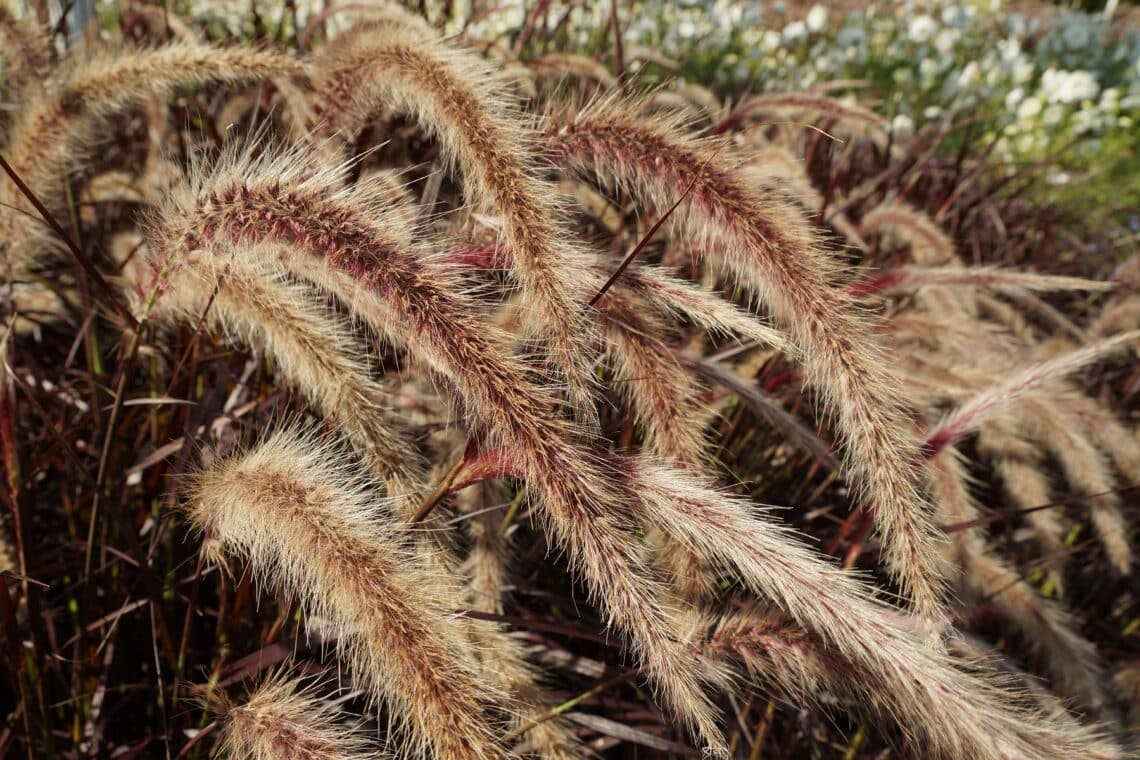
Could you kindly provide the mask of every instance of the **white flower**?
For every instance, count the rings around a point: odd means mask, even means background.
[[[924,89],[929,89],[933,87],[936,79],[941,70],[941,66],[937,58],[931,57],[924,57],[919,65],[919,71],[921,84]]]
[[[1001,40],[997,44],[997,48],[1003,62],[1009,64],[1017,60],[1021,57],[1021,44],[1017,37],[1011,37]]]
[[[915,123],[911,117],[905,114],[898,114],[892,119],[891,126],[893,132],[899,136],[908,137],[914,133]]]
[[[773,52],[780,48],[782,40],[781,36],[778,32],[771,30],[765,31],[761,40],[761,47],[768,52]]]
[[[1052,103],[1044,109],[1041,115],[1041,121],[1047,127],[1054,127],[1061,123],[1065,115],[1064,107],[1058,103]]]
[[[1108,121],[1100,111],[1094,108],[1088,107],[1076,112],[1072,115],[1070,124],[1072,131],[1076,134],[1081,134],[1089,132],[1098,132],[1108,125]]]
[[[1036,152],[1041,142],[1037,135],[1030,133],[1024,133],[1016,140],[1016,151],[1023,155],[1032,154]]]
[[[922,14],[912,19],[908,26],[908,37],[915,42],[924,43],[931,39],[938,30],[937,22],[929,15]]]
[[[942,55],[950,55],[955,45],[960,38],[960,32],[956,29],[950,28],[941,30],[934,36],[934,46]]]
[[[1016,87],[1006,95],[1004,102],[1007,110],[1013,111],[1024,98],[1025,94],[1021,87]]]
[[[1093,74],[1087,71],[1067,71],[1050,68],[1043,73],[1042,77],[1041,88],[1048,101],[1054,103],[1072,103],[1095,98],[1099,92],[1099,85]]]
[[[935,120],[939,118],[943,115],[943,108],[933,105],[925,108],[923,112],[923,117],[928,120]]]
[[[808,30],[814,33],[823,30],[826,24],[828,14],[826,8],[817,4],[812,6],[805,19]]]
[[[1020,123],[1027,125],[1032,123],[1041,112],[1043,108],[1043,103],[1039,95],[1024,99],[1017,108],[1017,118]]]
[[[677,34],[683,39],[689,39],[696,36],[697,30],[695,24],[691,21],[686,19],[679,24],[676,28]]]
[[[1046,176],[1046,183],[1052,186],[1061,186],[1069,184],[1072,180],[1071,175],[1062,171],[1051,171]]]
[[[710,15],[714,17],[716,21],[716,26],[723,29],[742,25],[744,12],[743,8],[735,4],[726,4],[718,2],[711,11]]]
[[[783,30],[783,38],[789,42],[794,42],[806,38],[808,32],[806,24],[802,21],[797,20],[786,25]]]
[[[941,14],[942,23],[948,26],[959,27],[964,26],[969,18],[969,14],[963,9],[952,5],[948,5],[942,9]]]
[[[957,78],[957,84],[960,89],[965,89],[975,84],[979,81],[981,72],[979,64],[975,61],[970,61],[959,74]]]
[[[1019,54],[1018,57],[1009,65],[1012,80],[1016,84],[1025,84],[1032,78],[1035,68],[1033,63],[1023,54]]]

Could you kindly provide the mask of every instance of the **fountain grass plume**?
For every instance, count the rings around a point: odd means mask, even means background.
[[[1102,684],[1103,678],[1095,648],[1075,631],[1071,617],[1057,605],[1044,598],[1013,569],[989,552],[985,533],[975,525],[980,514],[970,491],[970,480],[959,451],[949,446],[933,458],[928,468],[941,519],[948,525],[963,526],[952,533],[954,562],[963,591],[1001,606],[1009,617],[1021,627],[1030,645],[1040,651],[1062,690],[1100,718],[1108,703]]]
[[[858,298],[873,294],[893,294],[909,292],[928,287],[983,289],[1003,293],[1016,293],[1024,291],[1058,292],[1071,291],[1105,292],[1114,288],[1112,283],[1088,279],[1003,270],[992,267],[901,267],[887,270],[880,274],[855,283],[849,288]]]
[[[240,704],[229,705],[221,719],[220,753],[225,757],[247,760],[380,760],[385,757],[369,740],[360,726],[336,707],[320,697],[317,686],[283,670],[268,677]]]
[[[862,106],[845,104],[825,95],[809,92],[773,92],[754,96],[743,102],[726,117],[715,129],[718,134],[731,130],[750,120],[757,114],[769,113],[784,119],[806,117],[815,121],[824,122],[829,130],[837,129],[854,136],[867,138],[881,147],[887,145],[890,139],[885,120],[878,114]]]
[[[71,60],[49,83],[26,101],[8,132],[3,151],[15,172],[52,213],[59,213],[64,202],[68,174],[98,143],[99,130],[108,116],[142,100],[147,94],[166,94],[179,85],[212,81],[235,84],[279,76],[285,77],[302,73],[301,63],[284,53],[177,43],[148,50],[119,54],[100,53],[81,62]],[[9,272],[22,272],[36,265],[46,249],[59,244],[48,236],[46,226],[23,193],[6,175],[0,175],[0,238]]]
[[[1036,709],[1025,699],[1016,711],[1005,706],[1022,690],[1008,679],[996,676],[983,664],[945,655],[926,648],[909,648],[896,659],[892,642],[884,638],[879,653],[885,667],[870,667],[831,647],[784,616],[754,602],[726,613],[693,616],[693,636],[707,656],[739,663],[754,679],[791,693],[798,704],[834,699],[836,695],[857,705],[858,711],[896,727],[901,746],[925,757],[953,760],[966,757],[987,760],[1065,756],[1110,759],[1124,756],[1106,735],[1062,716]],[[920,672],[938,679],[925,688],[915,675]],[[908,621],[900,618],[895,625],[904,629]]]
[[[233,251],[186,251],[174,259],[151,261],[151,267],[133,266],[128,271],[137,292],[149,292],[157,280],[162,292],[148,317],[174,319],[195,326],[204,316],[209,326],[246,345],[261,346],[286,383],[297,388],[322,415],[335,423],[375,477],[382,481],[397,510],[410,517],[426,489],[426,465],[421,454],[408,442],[392,404],[390,390],[372,377],[348,326],[323,305],[313,287],[293,281],[264,257],[239,255]]]
[[[1019,435],[1013,422],[1007,415],[984,424],[979,430],[977,444],[979,452],[993,462],[995,474],[1001,483],[1003,491],[1014,507],[1023,513],[1025,521],[1033,531],[1041,553],[1048,563],[1050,581],[1061,596],[1065,585],[1062,570],[1062,559],[1066,549],[1064,538],[1067,529],[1059,509],[1053,504],[1053,488],[1047,473],[1045,458],[1039,449]]]
[[[679,619],[667,592],[644,565],[633,522],[664,531],[698,556],[721,566],[836,648],[881,668],[882,607],[869,600],[869,589],[805,550],[788,530],[751,514],[751,507],[724,497],[678,471],[659,468],[642,459],[619,459],[583,444],[573,428],[549,413],[556,405],[549,392],[528,381],[527,368],[503,350],[509,340],[476,318],[438,258],[401,248],[382,233],[387,222],[354,196],[358,189],[322,186],[329,179],[299,169],[296,161],[267,158],[238,172],[231,163],[190,191],[177,194],[161,216],[156,245],[172,250],[211,248],[217,240],[234,247],[276,251],[282,266],[334,293],[387,338],[413,352],[449,381],[486,438],[485,451],[501,451],[502,467],[525,480],[557,540],[618,629],[625,633],[667,702],[681,718],[690,720],[710,748],[719,749],[719,730],[712,721],[701,680],[709,675],[678,638]],[[928,645],[915,637],[913,647]],[[283,180],[291,172],[301,180]]]
[[[911,246],[911,257],[919,266],[944,266],[961,263],[952,240],[928,215],[906,204],[900,203],[885,203],[879,205],[863,216],[858,227],[864,236],[887,233],[895,236]]]
[[[0,54],[0,90],[7,101],[20,104],[27,99],[29,88],[47,77],[52,67],[51,42],[50,36],[40,30],[31,18],[17,14],[8,0],[3,0],[0,4],[0,40],[3,50]],[[0,121],[0,137],[3,136],[4,121]]]
[[[475,651],[455,621],[449,585],[436,578],[393,519],[374,501],[367,481],[338,447],[285,427],[244,454],[217,462],[196,478],[187,507],[190,518],[227,553],[247,559],[260,582],[300,599],[307,615],[330,621],[337,631],[336,645],[373,697],[383,701],[408,738],[408,747],[444,760],[481,759],[507,755],[496,738],[494,713],[511,710],[509,698],[481,676]]]
[[[673,464],[703,470],[709,465],[710,455],[705,441],[704,430],[711,415],[707,404],[702,403],[698,384],[659,336],[665,332],[663,324],[639,308],[639,303],[611,290],[598,305],[609,360],[615,371],[615,383],[633,414],[635,423],[642,431],[645,450]]]
[[[1140,336],[1140,331],[1114,337],[1028,367],[1003,382],[991,386],[966,403],[960,406],[927,434],[924,449],[931,457],[943,447],[954,443],[992,417],[1002,413],[1025,395],[1044,384],[1079,370]]]
[[[1022,426],[1037,444],[1050,453],[1059,465],[1066,480],[1074,491],[1082,496],[1089,508],[1089,517],[1110,561],[1111,568],[1120,575],[1130,575],[1134,560],[1133,543],[1128,525],[1123,514],[1121,500],[1110,460],[1075,420],[1059,414],[1047,395],[1032,395],[1023,400],[1024,405],[1020,419]]]
[[[591,422],[594,417],[592,368],[592,322],[587,319],[589,257],[568,232],[555,188],[538,176],[536,134],[529,124],[534,121],[513,104],[499,74],[479,57],[459,49],[420,28],[420,24],[388,21],[360,24],[328,46],[313,64],[314,80],[328,124],[352,135],[381,107],[414,115],[423,127],[438,139],[447,162],[463,179],[466,201],[475,208],[491,210],[500,221],[500,242],[509,259],[510,269],[526,298],[525,323],[528,334],[546,340],[550,359],[566,380],[575,412]]]
[[[827,408],[835,417],[845,445],[846,463],[852,481],[873,513],[883,540],[883,556],[907,598],[921,614],[934,618],[940,613],[943,587],[935,559],[942,540],[930,521],[929,506],[921,494],[917,465],[917,441],[905,422],[898,381],[893,378],[870,336],[867,324],[836,285],[840,273],[835,259],[823,250],[801,215],[785,203],[741,181],[732,170],[732,153],[724,142],[693,137],[676,123],[662,117],[642,118],[635,105],[609,98],[582,109],[552,115],[547,133],[553,162],[589,174],[658,209],[670,208],[683,188],[691,186],[688,196],[670,219],[673,230],[697,242],[699,250],[738,284],[751,289],[789,335],[804,368],[807,384],[821,394]]]

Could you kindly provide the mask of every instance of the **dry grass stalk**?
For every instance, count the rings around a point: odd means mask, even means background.
[[[265,679],[243,704],[230,706],[222,718],[220,754],[234,760],[372,760],[382,757],[358,727],[350,724],[348,716],[334,706],[320,698],[314,685],[307,685],[283,671]]]
[[[839,470],[840,466],[831,449],[814,431],[786,410],[778,399],[759,389],[751,376],[755,374],[756,367],[747,362],[741,367],[729,367],[719,362],[682,352],[678,358],[708,383],[720,386],[737,396],[757,417],[766,420],[791,442],[801,447],[831,471]],[[764,362],[768,358],[763,354],[757,354],[752,362]]]
[[[187,510],[194,521],[229,553],[248,559],[261,582],[301,599],[307,614],[330,622],[338,630],[337,646],[370,691],[389,706],[392,717],[408,731],[408,746],[441,758],[489,758],[506,754],[495,738],[494,709],[509,705],[508,699],[480,675],[476,655],[452,616],[448,584],[428,573],[422,559],[408,549],[409,541],[372,501],[366,482],[360,479],[336,448],[285,429],[244,455],[217,463],[197,478]]]
[[[755,192],[732,173],[722,144],[694,139],[666,120],[643,121],[629,105],[610,100],[557,120],[548,130],[552,153],[564,164],[595,175],[643,202],[664,210],[673,204],[680,189],[692,184],[688,199],[673,216],[674,227],[698,242],[701,250],[738,282],[754,291],[789,333],[802,361],[808,385],[819,391],[834,414],[846,445],[847,463],[853,481],[873,511],[884,540],[884,557],[907,597],[922,614],[936,617],[941,604],[941,583],[934,560],[940,539],[929,521],[928,508],[919,492],[915,458],[917,443],[901,419],[898,385],[866,336],[868,330],[833,283],[838,274],[834,260],[825,255],[801,217],[784,204]]]
[[[0,402],[0,425],[11,426],[8,409],[12,406],[15,393],[14,383],[11,374],[11,341],[15,325],[10,324],[3,329],[3,333],[0,337]],[[26,573],[26,565],[19,546],[13,542],[14,536],[18,541],[11,524],[11,517],[6,514],[0,514],[0,582],[7,583],[5,572]],[[4,463],[6,477],[11,478],[14,452],[10,451],[10,443],[11,433],[6,430],[0,430],[0,458]],[[0,589],[0,593],[8,593],[7,588]]]

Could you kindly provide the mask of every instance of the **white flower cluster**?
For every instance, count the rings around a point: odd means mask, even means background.
[[[1094,99],[1099,93],[1100,86],[1096,78],[1090,71],[1068,71],[1049,68],[1042,73],[1040,88],[1041,93],[1049,103],[1070,103]]]
[[[1114,29],[1102,17],[1070,12],[1048,25],[1002,9],[1001,2],[962,4],[941,0],[874,5],[843,15],[817,4],[802,17],[789,20],[782,2],[764,3],[736,0],[639,0],[619,4],[626,48],[646,47],[683,64],[680,75],[734,89],[749,81],[760,89],[781,90],[807,87],[838,79],[868,80],[898,132],[913,132],[926,122],[968,113],[985,115],[993,128],[999,154],[1011,159],[1040,156],[1078,136],[1095,149],[1096,139],[1121,130],[1133,130],[1140,119],[1140,30]],[[570,22],[583,49],[597,44],[608,23],[609,3],[574,4]]]

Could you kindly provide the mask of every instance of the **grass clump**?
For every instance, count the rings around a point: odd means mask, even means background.
[[[146,45],[118,39],[91,64],[57,62],[45,36],[15,12],[0,16],[6,34],[42,47],[51,76],[40,89],[9,80],[0,215],[8,313],[0,444],[7,475],[3,687],[11,708],[0,748],[29,755],[166,751],[172,755],[462,758],[804,753],[824,730],[854,758],[886,746],[943,758],[1125,757],[1128,706],[1105,686],[1125,636],[1098,629],[1090,604],[1127,630],[1135,515],[1121,493],[1140,476],[1124,354],[1137,348],[1135,274],[1014,269],[1007,241],[1028,234],[1014,202],[984,194],[973,156],[963,156],[957,181],[911,193],[940,134],[899,142],[876,113],[810,91],[760,95],[725,108],[712,94],[683,87],[644,90],[594,61],[438,34],[418,15],[380,3],[291,20],[292,34],[253,50],[215,40],[213,23],[126,17]],[[965,223],[979,207],[1011,222],[1000,245]],[[1080,553],[1119,580],[1098,588],[1071,555]],[[1025,539],[1001,534],[1024,516]]]

